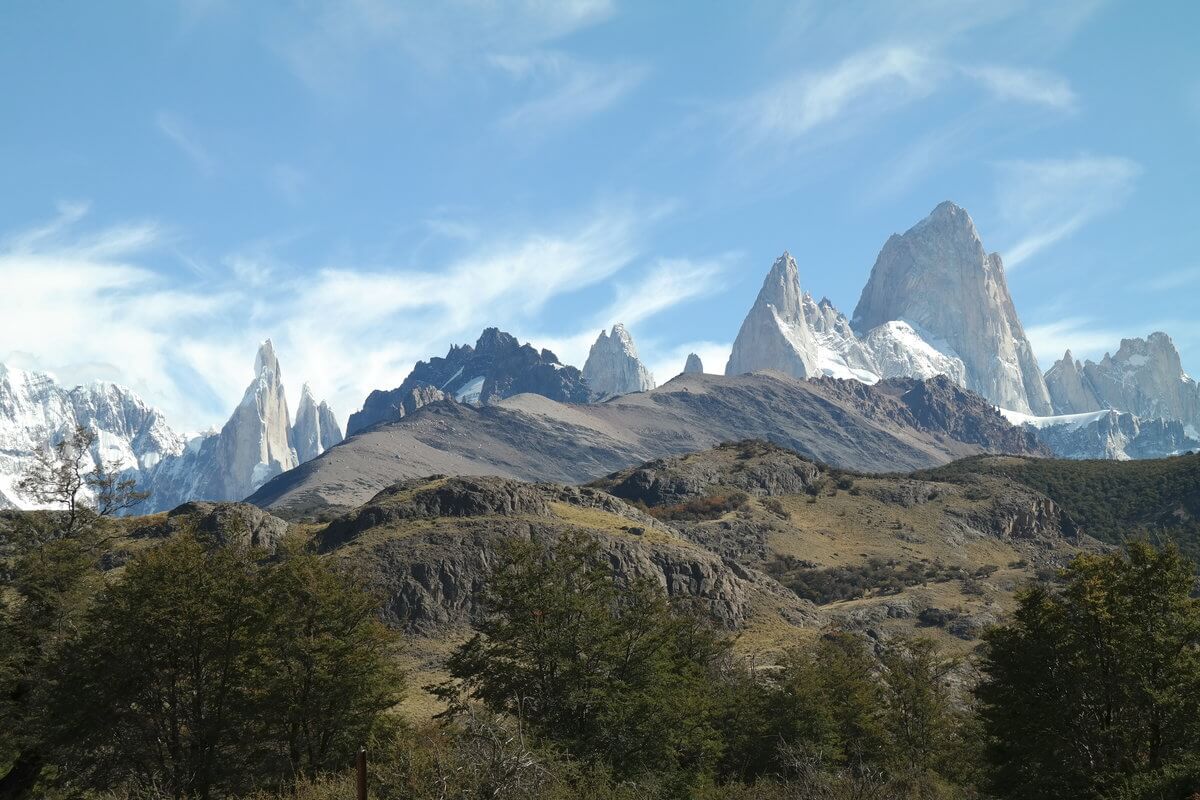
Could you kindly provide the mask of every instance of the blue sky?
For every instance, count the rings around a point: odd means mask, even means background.
[[[474,340],[484,325],[498,325],[580,366],[600,327],[624,321],[660,382],[680,370],[688,350],[699,350],[709,371],[721,371],[728,347],[772,260],[786,248],[798,258],[803,286],[850,314],[881,245],[948,198],[969,209],[988,247],[1005,255],[1013,298],[1045,367],[1069,345],[1082,358],[1115,349],[1121,337],[1169,331],[1193,376],[1200,372],[1200,158],[1200,5],[1069,2],[690,3],[605,0],[241,3],[213,0],[127,2],[7,4],[0,14],[0,361],[49,370],[66,382],[108,378],[134,387],[185,431],[222,422],[248,382],[258,340],[274,339],[294,405],[304,379],[345,418],[371,389],[398,385],[416,360]]]

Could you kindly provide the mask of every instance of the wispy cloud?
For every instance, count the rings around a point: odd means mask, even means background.
[[[167,111],[159,111],[155,117],[155,124],[159,131],[187,157],[201,174],[207,177],[215,173],[216,161],[204,146],[200,144],[195,135],[187,124],[177,115]]]
[[[1068,112],[1076,110],[1078,99],[1066,79],[1056,74],[1040,70],[1016,68],[1006,66],[993,65],[977,67],[967,67],[963,69],[965,75],[980,82],[985,88],[1000,99],[1019,101],[1043,106],[1060,111]]]
[[[268,43],[305,85],[321,93],[341,92],[355,83],[371,58],[399,56],[428,72],[439,73],[466,65],[481,65],[483,55],[500,51],[525,52],[607,19],[614,11],[612,0],[516,0],[508,4],[485,0],[449,0],[437,3],[393,3],[386,0],[318,0],[299,13],[290,12],[270,31]]]
[[[1169,271],[1156,276],[1148,280],[1144,285],[1148,290],[1161,292],[1185,288],[1200,290],[1200,266]]]
[[[1115,351],[1122,334],[1105,323],[1090,317],[1074,316],[1025,327],[1027,336],[1043,367],[1047,368],[1069,349],[1076,358],[1097,358],[1105,352]]]
[[[277,345],[291,395],[306,379],[344,415],[357,408],[371,389],[398,385],[416,360],[443,352],[451,342],[473,341],[485,325],[498,325],[516,333],[544,331],[541,311],[558,298],[586,289],[612,295],[609,303],[595,312],[586,329],[537,337],[536,344],[550,346],[579,336],[579,346],[559,354],[566,358],[584,355],[597,326],[623,320],[631,325],[711,291],[719,279],[722,259],[641,261],[646,226],[663,210],[628,204],[600,208],[556,225],[500,235],[481,229],[462,242],[466,250],[454,258],[410,267],[331,265],[317,269],[289,262],[269,241],[256,243],[204,266],[190,282],[157,266],[174,258],[175,239],[153,222],[87,229],[83,206],[67,206],[54,222],[2,239],[0,269],[10,290],[0,295],[0,361],[49,370],[68,382],[105,378],[127,384],[168,413],[172,424],[190,431],[221,421],[242,395],[258,340],[271,336]]]
[[[904,46],[858,52],[829,69],[804,72],[769,86],[733,110],[735,125],[747,131],[754,141],[793,141],[843,116],[874,114],[884,109],[930,93],[936,83],[935,64],[916,50]]]
[[[641,84],[650,71],[645,65],[634,63],[595,64],[578,60],[562,53],[536,53],[527,55],[495,55],[491,60],[496,67],[516,79],[531,85],[533,98],[517,105],[500,119],[501,127],[527,134],[540,134],[610,109]]]
[[[1015,267],[1045,249],[1070,236],[1092,220],[1120,206],[1132,190],[1141,170],[1137,163],[1127,158],[1082,156],[1072,159],[1055,159],[1035,161],[1011,161],[999,165],[997,197],[1001,215],[1009,227],[1019,231],[1017,240],[1002,252],[1009,268]]]

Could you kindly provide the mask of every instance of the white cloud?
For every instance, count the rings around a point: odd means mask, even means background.
[[[1125,158],[1082,156],[1073,159],[1005,162],[999,166],[997,197],[1001,215],[1008,227],[1018,232],[1014,244],[1002,251],[1006,266],[1011,268],[1027,260],[1046,248],[1070,236],[1092,220],[1119,207],[1130,193],[1141,169],[1137,163]]]
[[[1095,359],[1107,352],[1114,351],[1119,344],[1121,333],[1090,317],[1067,317],[1050,322],[1029,326],[1024,329],[1043,368],[1047,368],[1069,349],[1074,357],[1079,359],[1090,358]]]
[[[155,117],[155,123],[160,132],[187,157],[201,174],[207,177],[212,175],[216,166],[216,161],[204,146],[199,143],[194,134],[183,120],[175,114],[165,111],[160,111]]]
[[[632,274],[646,226],[661,210],[628,207],[602,208],[570,224],[498,237],[481,231],[462,256],[449,261],[407,268],[332,265],[315,271],[299,267],[274,253],[272,242],[261,242],[222,258],[187,278],[162,271],[156,264],[170,257],[171,241],[158,225],[146,223],[88,231],[81,229],[82,207],[68,207],[56,222],[6,238],[0,249],[0,270],[8,290],[0,295],[0,360],[52,372],[68,384],[102,378],[126,384],[167,413],[169,421],[180,430],[195,430],[223,422],[249,382],[255,347],[265,337],[274,340],[293,403],[305,379],[346,418],[372,389],[397,386],[416,360],[445,352],[451,342],[472,342],[487,324],[517,332],[544,330],[541,311],[557,298],[588,287],[611,286],[612,303],[597,311],[584,332],[533,337],[536,345],[555,348],[559,342],[579,338],[579,347],[559,353],[579,364],[598,327],[620,319],[632,325],[714,288],[722,261],[663,260],[649,263],[637,278]]]
[[[937,80],[937,64],[908,46],[860,51],[827,70],[804,72],[768,87],[734,110],[736,127],[748,130],[753,140],[795,140],[846,115],[876,113],[932,92]]]
[[[527,134],[537,135],[610,109],[641,84],[650,71],[645,65],[629,63],[595,64],[578,60],[561,53],[536,53],[525,55],[503,55],[491,57],[492,64],[514,78],[532,85],[535,96],[512,109],[500,119],[501,127]]]
[[[615,11],[611,0],[519,0],[508,2],[489,0],[449,0],[437,3],[393,3],[386,0],[320,0],[301,12],[291,10],[268,33],[268,42],[302,82],[312,89],[327,94],[343,92],[359,78],[369,58],[398,55],[432,73],[476,64],[481,55],[498,51],[517,52],[550,42],[607,19]]]
[[[963,70],[966,75],[978,81],[993,94],[1002,99],[1012,100],[1044,106],[1059,111],[1074,111],[1077,105],[1077,98],[1066,79],[1047,71],[992,65],[977,67],[968,67]]]

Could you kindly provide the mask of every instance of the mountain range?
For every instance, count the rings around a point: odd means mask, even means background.
[[[15,484],[36,450],[69,434],[77,425],[91,429],[97,436],[88,460],[117,464],[123,474],[151,492],[148,502],[136,510],[141,513],[170,509],[189,500],[241,500],[273,477],[318,456],[343,439],[335,414],[326,402],[317,402],[305,384],[296,419],[293,425],[282,381],[282,372],[271,341],[265,341],[255,355],[255,375],[237,408],[221,429],[186,438],[172,430],[161,413],[145,403],[130,389],[111,383],[95,383],[66,390],[47,375],[0,366],[0,507],[30,508],[33,504],[19,493]]]
[[[630,330],[618,322],[598,335],[581,370],[497,328],[486,328],[474,344],[452,345],[445,356],[420,361],[396,388],[373,390],[349,420],[345,444],[335,414],[305,386],[293,423],[284,393],[279,364],[269,339],[256,354],[254,379],[223,428],[188,438],[171,430],[163,415],[127,389],[107,382],[66,389],[44,375],[0,366],[0,506],[28,506],[14,486],[34,449],[82,424],[98,433],[93,459],[115,460],[152,493],[151,509],[167,509],[185,501],[250,498],[273,507],[353,506],[393,480],[436,472],[503,475],[526,480],[589,480],[631,464],[749,437],[766,439],[833,465],[867,472],[925,468],[980,451],[1115,459],[1154,458],[1200,448],[1200,386],[1183,372],[1178,352],[1167,333],[1128,339],[1098,362],[1076,360],[1069,351],[1043,375],[1009,293],[1001,257],[987,252],[967,211],[946,201],[906,232],[887,238],[851,317],[802,289],[797,261],[786,251],[773,263],[735,338],[723,376],[706,374],[698,356],[690,354],[681,374],[660,387],[641,361]]]

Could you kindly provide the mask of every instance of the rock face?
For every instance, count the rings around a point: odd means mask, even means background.
[[[496,477],[433,477],[404,481],[380,492],[363,506],[329,524],[316,538],[318,548],[356,562],[384,599],[383,617],[392,625],[427,634],[479,619],[479,595],[497,560],[500,546],[511,537],[549,543],[569,533],[582,533],[594,538],[618,582],[647,577],[658,582],[669,596],[694,598],[723,626],[734,629],[744,623],[753,607],[764,600],[795,623],[812,620],[807,606],[760,573],[725,564],[720,557],[690,543],[653,518],[596,489],[548,484],[535,485]]]
[[[1086,362],[1083,367],[1085,379],[1101,407],[1130,412],[1140,417],[1179,420],[1192,429],[1191,436],[1199,436],[1195,431],[1200,428],[1200,386],[1183,372],[1178,352],[1169,336],[1156,331],[1146,338],[1123,339],[1117,352],[1112,355],[1106,354],[1099,363]]]
[[[1076,360],[1068,348],[1063,358],[1056,362],[1044,375],[1054,414],[1074,414],[1098,410],[1102,407],[1092,388],[1087,384],[1082,363]]]
[[[582,374],[592,392],[602,399],[649,390],[655,388],[654,378],[640,360],[632,338],[622,323],[616,323],[609,334],[602,330],[591,348],[583,369]]]
[[[682,374],[704,374],[704,369],[703,364],[699,355],[693,352],[689,354],[686,360]]]
[[[1010,297],[999,254],[986,254],[972,220],[962,208],[948,202],[939,205],[928,217],[903,234],[890,237],[879,255],[853,315],[854,329],[864,334],[886,322],[901,321],[947,345],[947,355],[959,358],[966,367],[966,386],[999,406],[1027,413],[1046,415],[1052,410],[1045,383]]]
[[[819,374],[817,344],[805,316],[796,260],[786,251],[772,266],[749,313],[743,322],[734,343],[725,371],[727,377],[767,369],[779,371],[796,378],[803,378]]]
[[[1059,457],[1074,459],[1106,459],[1125,460],[1168,457],[1190,451],[1200,451],[1200,439],[1189,435],[1183,423],[1177,420],[1142,419],[1132,414],[1108,410],[1093,414],[1075,415],[1086,419],[1037,426],[1037,437]]]
[[[225,501],[244,499],[270,479],[303,463],[300,450],[306,455],[318,449],[323,452],[342,439],[334,415],[326,403],[317,404],[308,390],[302,395],[300,416],[296,427],[292,427],[279,363],[271,341],[267,340],[259,347],[255,362],[255,375],[238,406],[220,431],[202,435],[190,440],[182,453],[162,461],[150,477],[150,509],[165,510],[191,500]]]
[[[867,383],[873,383],[881,378],[874,354],[870,350],[869,344],[859,340],[852,328],[849,319],[832,305],[827,297],[816,303],[810,294],[804,293],[802,299],[803,316],[817,345],[817,359],[818,373],[831,377],[860,380]]]
[[[651,391],[615,398],[604,403],[566,404],[528,393],[483,408],[449,402],[432,403],[401,419],[360,433],[322,456],[264,485],[249,501],[294,516],[356,506],[398,479],[436,474],[495,475],[534,481],[583,482],[640,462],[747,438],[766,439],[824,463],[865,471],[899,471],[932,466],[981,451],[1049,455],[1032,432],[1008,424],[987,401],[942,378],[927,382],[904,378],[872,385],[827,377],[804,381],[771,372],[737,376],[682,375]]]
[[[81,424],[96,433],[97,440],[92,453],[93,462],[102,459],[120,462],[126,474],[144,486],[159,463],[183,452],[185,444],[184,438],[172,430],[161,413],[147,404],[132,391],[115,384],[98,382],[68,389],[59,385],[48,375],[0,365],[0,508],[28,508],[32,506],[30,499],[18,495],[15,486],[33,455],[47,440],[60,441]]]
[[[131,533],[132,538],[163,538],[187,530],[211,538],[219,544],[255,547],[274,553],[288,532],[288,523],[247,503],[191,501],[171,510],[164,521],[136,528]]]
[[[343,436],[332,409],[323,401],[318,405],[311,392],[309,385],[306,382],[303,386],[295,423],[292,428],[291,435],[299,464],[316,457],[341,441]]]
[[[533,393],[566,402],[586,402],[593,397],[579,369],[562,364],[554,353],[545,349],[538,351],[529,344],[521,345],[516,338],[495,328],[488,328],[483,331],[475,346],[452,346],[446,356],[419,362],[400,386],[388,391],[374,390],[367,398],[362,409],[350,416],[346,435],[353,435],[375,425],[401,419],[410,405],[418,407],[431,397],[430,389],[461,402],[473,405],[486,405],[516,394]]]

